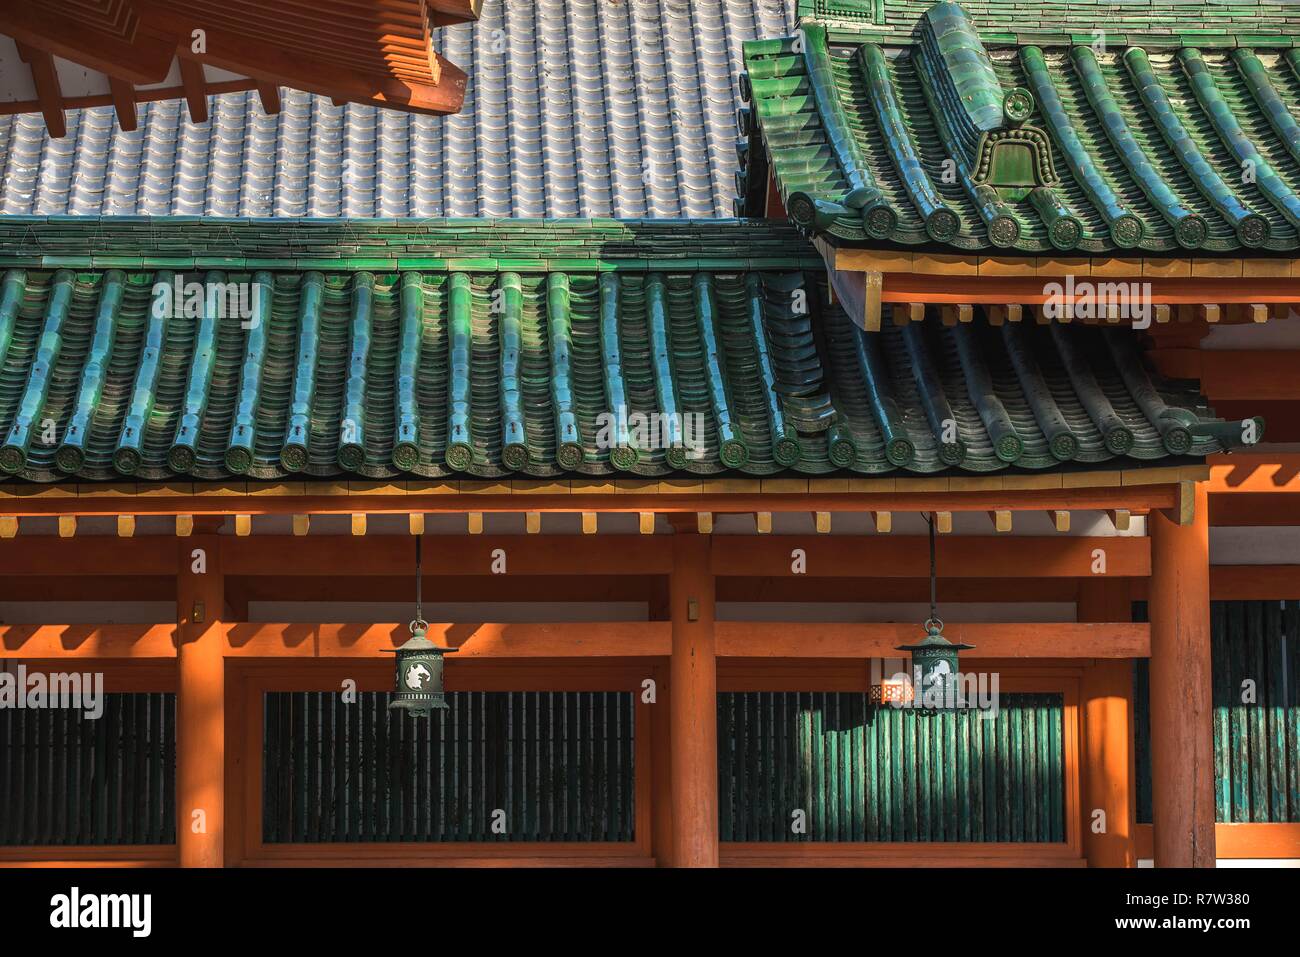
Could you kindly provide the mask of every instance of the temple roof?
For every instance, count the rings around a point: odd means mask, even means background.
[[[1151,378],[1130,329],[979,321],[946,325],[939,316],[866,334],[827,298],[820,258],[786,225],[715,221],[264,221],[32,218],[0,218],[0,469],[33,481],[314,476],[754,475],[1079,469],[1209,454],[1234,441],[1241,424],[1217,421],[1191,385]]]
[[[753,100],[741,123],[749,137],[741,208],[756,216],[769,165],[790,216],[809,232],[840,245],[921,244],[979,250],[1108,252],[1119,249],[1222,252],[1243,249],[1290,251],[1300,248],[1300,53],[1286,32],[1245,34],[1248,15],[1237,25],[1142,34],[1142,46],[1112,29],[1089,36],[1060,32],[982,34],[960,5],[943,1],[928,8],[910,33],[832,28],[807,20],[798,37],[746,43],[744,90]]]

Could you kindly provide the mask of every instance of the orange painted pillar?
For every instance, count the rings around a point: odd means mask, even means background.
[[[714,579],[710,567],[710,537],[678,531],[674,539],[670,591],[672,642],[669,676],[671,747],[671,802],[673,835],[671,860],[676,867],[716,867],[718,863],[718,786]]]
[[[1090,867],[1135,867],[1136,797],[1133,772],[1133,663],[1131,659],[1094,659],[1084,666],[1081,685],[1082,737],[1081,800],[1083,851]],[[1081,622],[1124,622],[1132,620],[1128,580],[1099,578],[1080,582],[1077,619]]]
[[[1208,504],[1205,483],[1198,483],[1195,489],[1195,515],[1190,525],[1181,526],[1161,513],[1151,512],[1152,570],[1149,593],[1151,632],[1150,687],[1154,864],[1158,867],[1215,867],[1214,764],[1212,746],[1212,700],[1209,595]]]
[[[225,597],[218,535],[203,535],[180,539],[177,591],[178,639],[178,661],[176,798],[179,860],[181,867],[221,867],[223,863],[225,744],[224,631],[221,622]]]

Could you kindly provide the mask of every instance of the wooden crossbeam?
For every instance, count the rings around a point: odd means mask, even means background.
[[[665,574],[671,569],[671,536],[599,535],[576,543],[572,536],[482,535],[458,539],[455,548],[426,549],[424,560],[427,575],[462,576],[491,574],[494,550],[505,551],[510,575],[632,575]],[[258,536],[248,539],[222,540],[222,566],[225,574],[243,576],[283,575],[296,576],[335,576],[345,570],[348,575],[372,576],[401,575],[410,570],[410,539],[404,536],[371,536],[356,538],[346,535],[312,535],[311,548],[303,548],[300,541],[288,536]],[[0,571],[6,570],[5,550],[0,550]],[[48,550],[39,559],[47,562]]]
[[[457,658],[546,658],[663,657],[671,651],[671,622],[581,622],[577,623],[432,623],[428,636],[441,646],[457,648]],[[342,657],[392,660],[391,651],[410,636],[405,624],[255,623],[224,623],[226,657]],[[100,658],[176,658],[176,624],[166,624],[0,625],[0,659],[33,659],[79,657]]]
[[[975,650],[962,653],[962,660],[1032,658],[1137,658],[1150,656],[1150,625],[1146,623],[946,623],[943,631],[949,640],[974,644]],[[917,640],[918,625],[911,623],[734,622],[720,621],[715,624],[717,656],[722,657],[773,658],[841,658],[860,661],[867,657],[897,657],[897,646]]]
[[[175,623],[161,624],[96,624],[0,625],[0,658],[15,658],[30,659],[76,657],[107,658],[176,658]]]
[[[506,624],[494,623],[432,623],[427,636],[439,646],[456,648],[458,653],[448,658],[449,669],[454,662],[477,658],[542,658],[663,657],[671,652],[671,622],[602,622]],[[391,651],[410,637],[407,624],[255,623],[226,624],[227,657],[316,657],[380,658],[391,661]]]
[[[1064,485],[1060,475],[956,476],[948,478],[837,478],[728,479],[721,481],[559,481],[539,489],[536,482],[493,483],[465,480],[442,483],[306,483],[254,486],[239,482],[211,488],[202,483],[66,484],[20,488],[0,483],[0,512],[22,515],[54,515],[71,512],[84,516],[115,514],[221,516],[236,514],[408,514],[415,511],[432,514],[602,511],[680,513],[803,512],[960,511],[1130,508],[1134,513],[1173,506],[1177,481],[1205,479],[1203,465],[1127,469],[1109,473],[1095,485]],[[1088,482],[1088,473],[1079,473],[1076,481]]]
[[[1211,495],[1293,495],[1300,492],[1300,453],[1254,453],[1242,452],[1229,455],[1216,455],[1209,458],[1210,475],[1207,487]]]
[[[1054,537],[956,536],[943,540],[938,549],[938,573],[940,578],[998,577],[1019,578],[1092,577],[1098,549],[1105,553],[1106,577],[1144,577],[1150,574],[1150,542],[1146,537]],[[714,540],[710,564],[716,576],[790,577],[790,550],[796,546],[806,551],[808,576],[842,577],[863,574],[863,568],[882,578],[926,577],[929,567],[927,536],[784,536],[769,538],[721,536]]]
[[[572,536],[478,535],[457,540],[455,548],[433,550],[425,559],[430,574],[460,576],[489,574],[494,548],[507,551],[511,575],[664,575],[672,568],[671,536],[610,535],[587,538],[577,548]],[[870,535],[810,535],[716,536],[712,553],[714,574],[732,576],[787,577],[790,573],[790,550],[797,547],[807,550],[809,576],[849,577],[868,567],[873,575],[889,578],[925,577],[929,569],[926,536]],[[1149,540],[1144,537],[1011,537],[990,535],[946,537],[939,549],[940,577],[1091,577],[1094,549],[1105,551],[1108,576],[1146,576],[1150,569]],[[342,568],[351,576],[403,575],[410,569],[409,539],[405,536],[368,536],[361,538],[345,535],[312,535],[310,549],[292,534],[222,538],[222,564],[225,574],[243,576],[336,576]],[[49,536],[25,536],[22,541],[0,546],[0,575],[25,577],[55,574],[95,575],[176,575],[176,554],[152,537],[120,539],[89,535],[70,540]],[[16,532],[18,520],[10,515],[10,530]]]

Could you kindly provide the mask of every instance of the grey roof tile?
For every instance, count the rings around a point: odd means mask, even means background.
[[[436,38],[442,53],[472,76],[463,112],[437,119],[352,104],[337,108],[325,98],[285,89],[280,115],[264,116],[255,92],[213,96],[208,124],[193,125],[182,101],[140,104],[138,131],[122,133],[110,107],[68,112],[68,137],[50,141],[40,115],[0,117],[0,214],[277,216],[710,217],[731,215],[741,43],[747,39],[789,35],[795,24],[793,0],[485,0],[480,22],[446,28]]]

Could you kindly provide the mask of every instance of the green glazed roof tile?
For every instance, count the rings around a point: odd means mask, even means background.
[[[1300,170],[1293,119],[1300,114],[1300,54],[1281,33],[1275,46],[1238,47],[1238,39],[1266,37],[1185,23],[1198,14],[1182,13],[1165,46],[1146,34],[1109,28],[1101,38],[1084,30],[1017,32],[1018,42],[993,41],[991,5],[944,2],[925,6],[888,2],[881,7],[887,19],[904,6],[910,11],[906,32],[869,29],[837,30],[809,18],[790,42],[745,45],[743,89],[751,96],[738,211],[761,216],[762,190],[753,186],[771,171],[792,220],[805,232],[839,245],[938,244],[965,251],[1004,250],[1101,254],[1125,249],[1213,256],[1248,249],[1290,253],[1300,249]],[[844,13],[835,0],[816,0],[803,14],[858,23],[866,6]],[[1122,8],[1117,23],[1136,13],[1134,6]],[[1252,11],[1241,22],[1258,23]]]
[[[1211,454],[1235,440],[1240,424],[1220,422],[1185,385],[1152,379],[1128,330],[1056,325],[941,324],[938,317],[866,334],[828,301],[820,259],[785,224],[608,224],[564,227],[587,257],[561,256],[565,268],[528,272],[485,268],[519,261],[486,254],[522,235],[544,248],[553,226],[462,222],[453,235],[401,225],[401,240],[438,260],[447,242],[460,243],[471,269],[368,271],[364,259],[328,259],[327,269],[299,269],[288,236],[317,248],[367,229],[385,236],[388,223],[230,224],[214,235],[207,224],[154,222],[149,237],[130,241],[114,222],[44,224],[17,236],[0,232],[0,470],[31,481],[249,477],[504,477],[938,473],[1085,468]],[[186,240],[220,260],[254,242],[282,252],[262,270],[97,270],[90,266],[99,245],[131,243],[148,259],[153,244]],[[81,271],[20,268],[12,263],[31,242],[54,246]],[[611,235],[634,251],[607,260]]]

